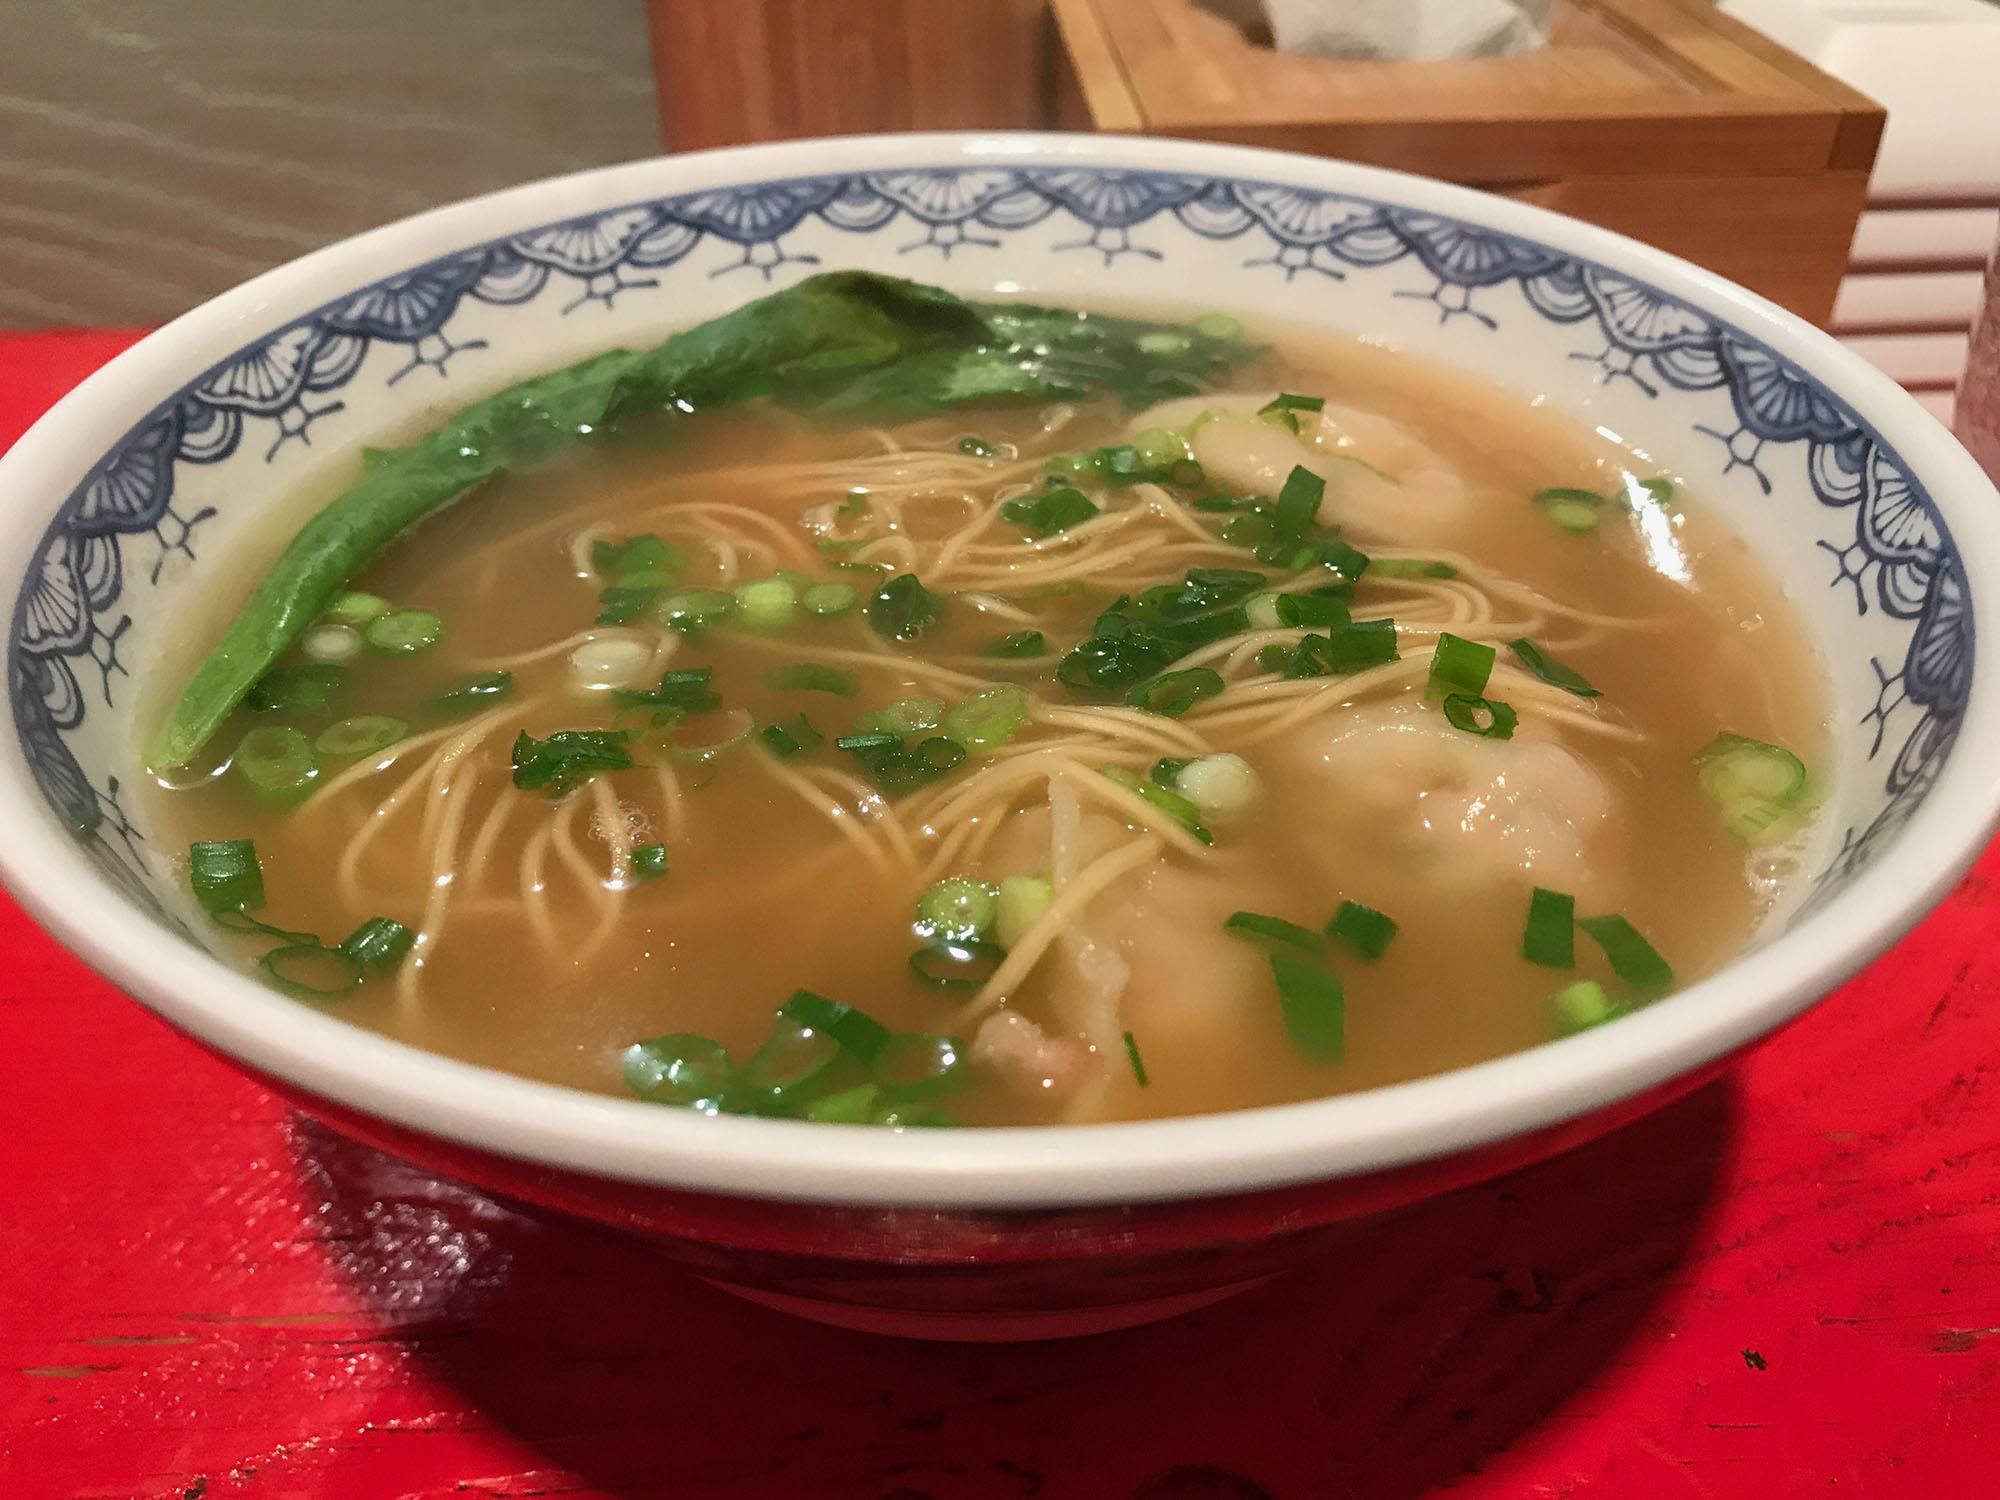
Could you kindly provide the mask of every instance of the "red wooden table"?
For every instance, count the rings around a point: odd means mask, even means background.
[[[1163,1326],[1054,1346],[927,1347],[826,1330],[747,1307],[662,1265],[642,1246],[530,1217],[332,1138],[154,1021],[48,942],[0,897],[0,1500],[130,1495],[215,1500],[539,1495],[891,1500],[1251,1500],[1568,1497],[2000,1496],[2000,950],[1999,847],[1914,938],[1722,1081],[1595,1146],[1368,1231],[1336,1257],[1255,1293]],[[126,339],[115,334],[0,338],[0,443]]]

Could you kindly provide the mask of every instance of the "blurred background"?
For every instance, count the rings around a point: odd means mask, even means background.
[[[676,149],[846,130],[975,126],[1146,131],[1287,147],[1403,167],[1523,197],[1620,229],[1705,263],[1829,327],[1950,421],[1989,255],[2000,227],[2000,5],[1988,0],[1246,0],[478,0],[320,0],[302,7],[243,0],[7,0],[8,40],[0,61],[0,328],[154,324],[314,246],[427,207],[534,178]],[[1501,17],[1501,30],[1462,36],[1481,13]],[[1345,49],[1346,60],[1273,49]],[[1454,50],[1493,54],[1418,62]]]

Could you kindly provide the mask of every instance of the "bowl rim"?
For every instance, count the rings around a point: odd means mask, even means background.
[[[1450,1155],[1582,1116],[1715,1061],[1793,1018],[1915,925],[1979,855],[2000,817],[2000,690],[1977,657],[1956,744],[1925,800],[1871,867],[1791,931],[1622,1023],[1449,1072],[1322,1100],[1144,1122],[903,1132],[847,1132],[801,1122],[693,1116],[460,1063],[305,1008],[183,940],[131,905],[50,818],[14,735],[0,736],[0,877],[37,921],[80,957],[179,1029],[251,1068],[352,1110],[483,1151],[617,1181],[797,1203],[1031,1209],[1202,1198],[1356,1176]],[[235,350],[343,291],[498,235],[665,194],[842,171],[979,165],[1073,165],[1284,182],[1432,210],[1619,269],[1766,343],[1846,401],[1924,483],[1961,551],[1968,597],[2000,599],[2000,497],[1970,457],[1916,401],[1825,333],[1723,278],[1649,246],[1546,210],[1404,173],[1276,151],[1141,137],[1049,133],[953,132],[837,137],[651,158],[508,188],[370,230],[267,272],[183,315],[121,354],[62,399],[0,460],[0,555],[26,567],[49,511],[5,498],[68,492],[86,464],[217,351]]]

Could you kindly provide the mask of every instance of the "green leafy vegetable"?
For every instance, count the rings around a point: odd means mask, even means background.
[[[1286,1030],[1295,1047],[1307,1056],[1324,1061],[1339,1061],[1344,1052],[1344,992],[1339,979],[1284,948],[1275,948],[1267,955],[1279,994],[1281,1011]]]
[[[656,879],[666,874],[669,868],[669,854],[664,843],[654,842],[632,848],[630,855],[630,864],[634,878],[641,880]]]
[[[898,640],[909,640],[921,636],[937,624],[940,612],[937,600],[914,574],[901,574],[886,579],[869,598],[865,608],[868,622],[880,634]]]
[[[363,969],[393,970],[407,955],[415,944],[415,933],[403,923],[385,917],[375,917],[367,920],[339,944],[339,949]]]
[[[1557,660],[1549,653],[1529,639],[1519,638],[1509,642],[1510,649],[1530,673],[1542,681],[1580,697],[1600,697],[1600,692],[1578,673]]]
[[[1020,630],[1002,637],[984,650],[982,654],[994,658],[1009,659],[1035,657],[1046,654],[1047,647],[1043,633],[1038,630]]]
[[[1226,931],[1270,943],[1283,944],[1314,955],[1322,952],[1326,946],[1323,936],[1311,929],[1279,917],[1247,911],[1236,911],[1223,924]]]
[[[1577,923],[1600,947],[1618,978],[1639,991],[1662,991],[1672,986],[1673,972],[1668,963],[1624,917],[1617,915],[1580,918]]]
[[[211,913],[234,912],[261,906],[266,898],[261,867],[253,839],[195,842],[189,847],[189,875],[191,888],[200,906]]]
[[[1077,489],[1063,486],[1047,490],[1033,497],[1006,501],[1001,508],[1002,517],[1032,536],[1039,538],[1061,533],[1098,515],[1101,509]]]
[[[1521,956],[1530,962],[1550,968],[1568,969],[1574,967],[1574,897],[1537,886],[1532,892],[1521,945]]]
[[[539,741],[522,731],[514,743],[512,754],[513,783],[522,790],[542,791],[551,797],[560,797],[600,772],[630,769],[634,763],[624,746],[631,734],[624,730],[560,730]]]
[[[1349,944],[1367,958],[1373,960],[1381,957],[1398,930],[1398,924],[1384,913],[1370,906],[1348,900],[1343,902],[1325,929],[1328,934]]]

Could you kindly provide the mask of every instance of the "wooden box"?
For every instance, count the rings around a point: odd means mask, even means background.
[[[1493,190],[1615,229],[1706,265],[1817,322],[1826,322],[1843,270],[1885,116],[1872,101],[1698,0],[1569,0],[1559,8],[1548,48],[1518,57],[1441,62],[1341,61],[1283,55],[1192,0],[1051,0],[1063,44],[1057,83],[1058,118],[1065,125],[1277,147],[1399,168]]]

